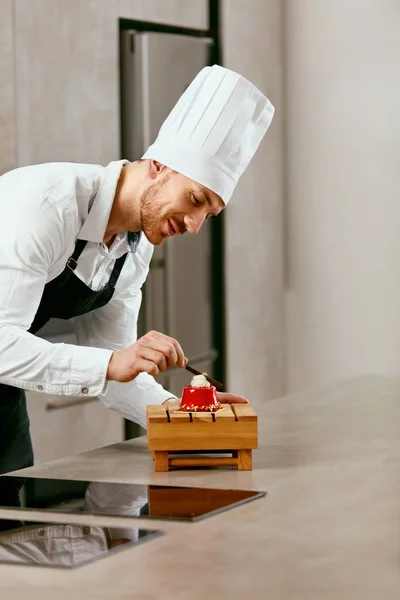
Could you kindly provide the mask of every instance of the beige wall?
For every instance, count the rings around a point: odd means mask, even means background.
[[[281,0],[224,0],[222,4],[223,57],[225,66],[243,74],[263,91],[276,107],[274,120],[255,157],[241,179],[225,215],[226,251],[225,265],[226,273],[227,345],[228,384],[232,391],[246,395],[254,405],[283,392],[283,240],[282,233],[283,196],[282,127],[283,120],[282,99],[282,55],[281,51],[282,5]]]
[[[207,0],[67,0],[0,0],[0,174],[16,166],[54,160],[70,160],[105,164],[119,155],[118,40],[118,17],[154,21],[189,27],[206,28],[208,21]]]
[[[286,5],[286,68],[288,202],[287,359],[287,389],[293,391],[364,373],[400,373],[400,76],[400,3],[396,0],[287,0]]]
[[[17,164],[22,165],[45,161],[72,160],[79,162],[97,162],[104,164],[119,157],[119,95],[118,18],[122,17],[199,28],[206,27],[208,17],[206,0],[104,0],[15,0],[16,58],[16,115],[18,126],[17,149]]]
[[[13,39],[13,0],[0,0],[0,175],[9,170],[13,167],[15,159],[15,134],[14,111],[14,88]]]

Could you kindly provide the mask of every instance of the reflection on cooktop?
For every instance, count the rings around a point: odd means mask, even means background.
[[[44,509],[52,511],[62,511],[72,513],[86,513],[91,514],[192,521],[196,521],[247,502],[264,496],[265,492],[225,489],[129,484],[105,482],[94,482],[57,479],[25,478],[2,476],[0,480],[0,508],[20,508],[31,510]]]
[[[75,524],[62,524],[42,522],[33,522],[10,520],[2,518],[0,522],[2,529],[0,533],[0,564],[17,564],[64,568],[74,568],[85,565],[159,536],[163,532],[156,530],[146,530],[134,528],[119,528],[94,525],[87,526]]]

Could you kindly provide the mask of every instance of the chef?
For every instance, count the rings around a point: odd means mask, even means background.
[[[52,163],[20,168],[0,176],[0,221],[2,229],[0,254],[0,474],[33,465],[33,455],[24,390],[79,397],[98,396],[107,407],[145,427],[145,405],[168,402],[173,396],[152,378],[174,365],[185,367],[187,360],[178,340],[153,330],[137,340],[137,322],[141,298],[141,288],[147,276],[154,245],[162,244],[166,238],[199,231],[205,219],[219,214],[228,204],[239,178],[252,158],[272,120],[274,109],[268,99],[245,78],[227,69],[216,65],[202,70],[182,95],[162,126],[155,141],[139,161],[118,160],[105,167],[90,164]],[[74,319],[78,344],[51,343],[35,335],[50,318]],[[219,401],[242,402],[247,400],[235,395],[219,393]]]

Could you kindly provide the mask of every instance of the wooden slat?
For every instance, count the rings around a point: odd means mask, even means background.
[[[235,414],[238,421],[244,422],[248,422],[257,421],[257,416],[254,410],[250,404],[243,404],[235,403],[231,405],[232,409]]]
[[[252,450],[246,449],[242,449],[238,451],[238,469],[241,470],[252,470]]]
[[[169,455],[168,451],[158,451],[154,453],[154,468],[155,472],[167,472],[169,469]]]
[[[206,467],[219,466],[238,466],[238,458],[218,457],[213,458],[209,458],[173,458],[169,459],[169,467],[195,467],[202,466]]]
[[[154,423],[168,423],[168,417],[166,409],[162,406],[147,406],[146,408],[147,422]]]
[[[231,405],[227,404],[223,404],[221,409],[215,412],[215,420],[218,421],[227,422],[232,421],[236,421],[236,418],[234,413],[232,410]]]
[[[170,419],[172,424],[177,423],[183,423],[187,422],[190,423],[190,417],[189,413],[185,412],[175,411],[169,411],[169,413]]]
[[[204,422],[213,423],[213,420],[212,413],[200,412],[192,412],[192,418],[193,422],[197,422],[200,421]]]

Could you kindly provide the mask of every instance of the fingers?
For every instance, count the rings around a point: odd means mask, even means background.
[[[220,403],[226,403],[230,404],[235,403],[249,403],[249,401],[245,398],[241,396],[239,396],[235,394],[223,392],[217,392],[217,398]]]
[[[151,349],[153,348],[144,347],[141,353],[141,356],[145,361],[154,363],[157,367],[159,373],[163,372],[170,367],[174,365],[177,361],[172,360],[171,355],[167,356],[164,351],[156,350]]]
[[[182,399],[174,397],[172,398],[170,398],[163,402],[162,405],[169,410],[178,410]]]
[[[154,377],[157,376],[160,372],[160,370],[158,366],[155,362],[148,360],[144,360],[144,359],[137,362],[137,369],[138,373],[142,373],[144,372]]]
[[[185,367],[188,361],[185,357],[183,351],[178,341],[171,337],[156,331],[151,331],[140,339],[142,340],[146,339],[150,347],[161,352],[166,356],[168,367],[170,367],[176,364],[181,367]]]
[[[130,381],[138,376],[139,373],[144,372],[156,377],[158,374],[175,365],[183,367],[187,364],[187,360],[180,345],[175,339],[155,331],[152,331],[139,339],[136,343],[122,351],[116,351],[112,353],[107,370],[107,380],[116,380],[122,382]]]

